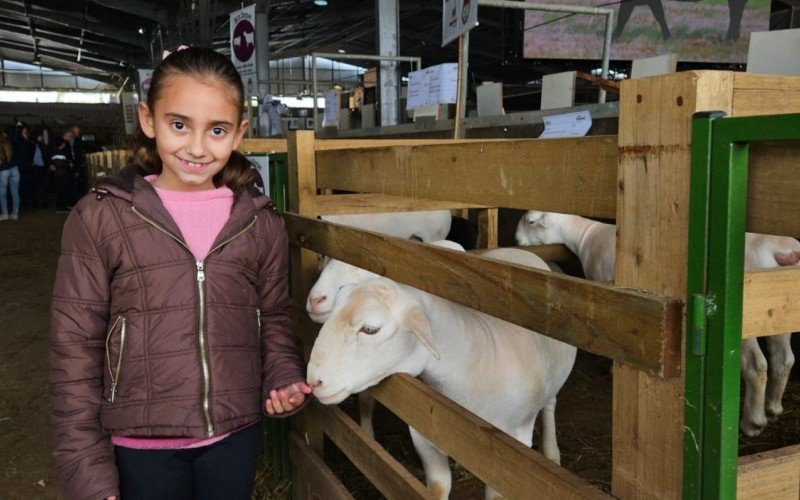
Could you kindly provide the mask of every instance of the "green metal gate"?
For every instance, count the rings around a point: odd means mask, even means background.
[[[800,114],[753,117],[727,117],[721,112],[695,114],[692,133],[692,160],[690,204],[687,300],[687,336],[685,365],[684,498],[723,499],[736,498],[740,391],[740,356],[742,332],[744,260],[749,149],[750,142],[800,140]]]

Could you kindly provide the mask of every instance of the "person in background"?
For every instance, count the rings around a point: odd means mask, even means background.
[[[251,500],[262,437],[259,424],[262,414],[285,417],[301,409],[312,390],[306,383],[305,364],[292,327],[288,289],[288,238],[282,219],[266,197],[255,190],[249,161],[236,150],[249,123],[242,119],[244,89],[239,74],[229,57],[207,48],[191,47],[168,54],[153,73],[147,101],[139,104],[140,135],[131,147],[140,161],[101,181],[74,208],[64,224],[61,254],[53,293],[50,353],[54,456],[60,479],[69,499],[172,499]]]
[[[47,146],[44,141],[44,130],[37,130],[35,133],[34,154],[32,162],[33,177],[32,182],[33,186],[32,191],[32,203],[34,208],[47,208],[46,195],[46,189],[48,172],[49,158]]]
[[[13,152],[12,161],[12,165],[18,166],[19,176],[19,185],[18,189],[21,208],[28,208],[32,200],[33,184],[32,180],[33,178],[32,161],[34,153],[34,143],[30,136],[30,130],[26,124],[19,123],[15,130],[14,135],[10,138]]]
[[[14,221],[16,220],[19,207],[18,182],[19,182],[19,169],[11,164],[12,154],[12,148],[6,133],[4,131],[0,137],[0,208],[2,211],[0,214],[0,221],[9,220],[7,194],[9,186],[16,183],[16,187],[12,187],[12,201],[15,207],[12,212]]]
[[[55,138],[50,156],[50,169],[54,174],[54,180],[56,192],[56,213],[64,214],[69,213],[75,200],[75,179],[69,158],[68,142],[63,138]]]
[[[18,144],[24,142],[21,136],[24,125],[18,121],[15,126],[7,129],[8,133],[5,142],[8,146],[7,161],[0,170],[0,220],[17,220],[20,207],[20,169],[17,164],[18,157],[23,157],[26,149],[24,144],[18,148]],[[8,204],[8,194],[10,191],[12,205],[10,214]]]
[[[72,138],[69,143],[70,147],[70,155],[76,180],[76,193],[78,197],[85,195],[88,187],[86,170],[85,165],[85,149],[82,137],[82,129],[78,124],[71,126]]]

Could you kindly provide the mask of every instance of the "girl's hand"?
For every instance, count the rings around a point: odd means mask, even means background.
[[[312,393],[312,388],[304,382],[297,382],[270,392],[270,397],[266,402],[266,410],[269,415],[279,414],[293,410],[303,404],[306,395]]]
[[[112,497],[107,497],[107,500],[117,500],[117,497],[115,496],[110,496]]]

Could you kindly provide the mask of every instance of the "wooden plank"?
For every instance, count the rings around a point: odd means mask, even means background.
[[[755,271],[746,273],[744,279],[743,314],[743,338],[790,333],[800,330],[800,295],[798,285],[800,281],[800,267],[788,267]]]
[[[417,211],[474,208],[488,208],[481,205],[459,203],[379,194],[341,194],[337,195],[318,195],[315,201],[317,215],[330,215]]]
[[[562,499],[609,498],[606,494],[468,411],[412,377],[402,374],[390,377],[372,389],[372,394],[389,409],[431,441],[451,457],[507,498],[555,498]]]
[[[348,416],[336,406],[323,406],[315,402],[312,410],[319,419],[326,433],[329,437],[371,483],[387,498],[410,499],[435,499],[433,493],[387,452],[384,448],[371,438]]]
[[[797,500],[800,496],[800,445],[796,445],[739,458],[738,471],[737,498],[741,500],[760,500],[764,499],[777,500]]]
[[[317,152],[317,178],[319,187],[349,191],[388,194],[415,198],[436,199],[488,206],[551,211],[606,218],[616,217],[617,147],[615,136],[594,136],[568,139],[486,141],[449,145],[408,146]]]
[[[683,298],[686,292],[689,182],[692,114],[699,111],[720,110],[730,113],[733,78],[730,72],[682,72],[674,74],[626,81],[621,85],[619,135],[619,168],[617,210],[618,241],[615,277],[617,285]],[[612,469],[612,493],[621,498],[680,498],[682,493],[683,451],[683,380],[679,377],[664,380],[616,362],[613,377]],[[680,334],[668,348],[678,358],[681,354]]]
[[[492,249],[497,248],[498,244],[498,209],[494,208],[481,210],[478,213],[478,238],[477,245],[479,248]]]
[[[528,251],[535,254],[547,262],[562,262],[577,259],[577,256],[570,251],[565,245],[557,244],[547,244],[549,245],[525,246],[521,246],[507,247]],[[490,249],[477,249],[469,253],[483,254]]]
[[[361,230],[287,213],[284,217],[290,242],[382,275],[598,354],[625,362],[650,372],[671,376],[677,371],[678,360],[664,347],[674,343],[681,330],[682,305],[680,301],[562,275],[482,258],[478,256]]]
[[[317,498],[341,500],[353,500],[352,496],[333,473],[319,455],[295,432],[289,432],[289,451],[291,460],[298,470],[297,481],[310,490],[308,498]]]
[[[449,139],[429,139],[414,138],[410,139],[324,139],[315,141],[315,151],[324,151],[354,149],[383,147],[404,146],[439,145],[445,144],[448,145],[472,143],[491,142],[500,142],[505,139],[461,139],[457,140]]]
[[[778,114],[795,113],[800,110],[800,77],[778,76],[736,72],[733,77],[733,85],[732,116],[748,116]]]
[[[238,150],[244,153],[286,153],[288,149],[287,139],[283,138],[244,138],[240,143]]]
[[[800,211],[800,167],[798,160],[800,156],[800,140],[768,143],[753,143],[750,147],[750,163],[748,185],[747,222],[748,231],[800,237],[800,219],[797,215]]]

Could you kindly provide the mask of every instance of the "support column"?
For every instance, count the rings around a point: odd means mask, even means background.
[[[381,126],[394,125],[399,124],[399,108],[400,88],[397,62],[379,62],[378,79]],[[399,0],[376,0],[375,6],[377,25],[376,33],[378,38],[377,43],[379,55],[395,56],[399,55],[400,44],[399,39]]]

